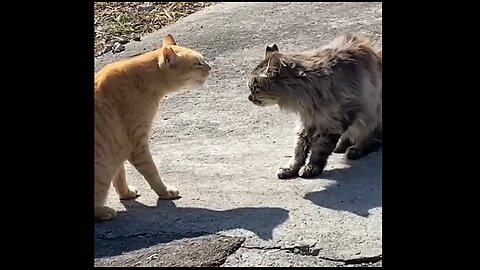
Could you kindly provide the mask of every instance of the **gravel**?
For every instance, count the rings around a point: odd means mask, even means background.
[[[95,46],[94,53],[96,57],[106,53],[117,53],[125,50],[124,44],[133,41],[140,41],[142,36],[148,34],[176,21],[181,18],[200,10],[218,2],[94,2],[94,14],[95,20],[94,24],[95,32]]]

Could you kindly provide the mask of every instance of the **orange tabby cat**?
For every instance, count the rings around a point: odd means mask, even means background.
[[[124,163],[127,159],[141,174],[160,198],[169,199],[177,197],[179,193],[175,187],[167,185],[163,182],[155,165],[149,149],[149,136],[153,120],[158,108],[159,103],[165,95],[182,89],[188,86],[201,86],[206,81],[211,68],[205,61],[200,53],[194,50],[177,45],[172,35],[167,35],[163,40],[162,47],[150,52],[107,65],[95,75],[94,95],[95,119],[95,181],[94,192],[95,208],[94,213],[95,219],[107,220],[116,217],[116,210],[104,205],[112,181],[117,193],[121,199],[137,198],[137,190],[133,187],[127,185]]]

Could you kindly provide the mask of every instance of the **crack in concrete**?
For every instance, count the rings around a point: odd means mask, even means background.
[[[240,237],[239,240],[239,242],[235,243],[231,248],[231,249],[227,255],[222,258],[216,266],[222,266],[226,261],[228,257],[232,255],[240,249],[243,244],[246,240],[246,238],[244,237]],[[226,236],[221,236],[224,237]]]
[[[378,262],[382,260],[382,254],[374,256],[354,258],[350,259],[346,259],[332,258],[323,256],[319,256],[320,249],[313,249],[313,246],[307,245],[298,245],[300,246],[288,247],[284,247],[278,246],[268,247],[246,246],[242,246],[241,248],[257,250],[278,250],[287,251],[291,253],[303,255],[308,256],[316,256],[320,258],[320,259],[337,262],[341,262],[347,265],[353,264],[374,263]]]
[[[382,260],[382,254],[374,256],[353,258],[351,259],[346,259],[332,258],[319,255],[321,248],[315,248],[316,243],[312,245],[296,245],[292,247],[272,246],[268,247],[248,246],[242,246],[245,239],[238,244],[233,246],[231,252],[220,261],[220,264],[216,263],[218,267],[225,263],[226,258],[230,256],[242,248],[253,250],[279,250],[306,256],[315,256],[324,260],[344,263],[345,265],[371,263],[375,263]],[[196,232],[184,232],[179,234],[178,232],[142,232],[131,234],[112,236],[108,236],[104,234],[100,235],[96,240],[115,240],[136,237],[152,237],[160,235],[175,235],[187,238],[209,235],[225,236],[220,234],[204,231],[198,231]]]
[[[96,236],[96,240],[114,240],[127,238],[140,237],[152,237],[162,235],[178,235],[178,236],[187,238],[188,237],[196,237],[206,235],[217,235],[217,234],[205,231],[187,232],[171,232],[162,231],[158,232],[140,232],[132,234],[128,234],[120,235],[110,236],[103,234],[97,237]]]

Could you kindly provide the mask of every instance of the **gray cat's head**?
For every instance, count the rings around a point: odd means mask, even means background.
[[[248,87],[251,93],[248,98],[252,103],[258,106],[266,106],[278,104],[284,94],[282,89],[281,82],[279,79],[280,75],[283,71],[283,68],[286,67],[285,63],[280,60],[280,53],[277,46],[275,44],[267,46],[264,59],[253,70],[248,81]]]

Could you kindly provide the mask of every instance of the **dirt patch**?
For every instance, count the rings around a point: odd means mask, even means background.
[[[110,52],[116,53],[124,50],[123,45],[131,41],[140,41],[141,37],[176,21],[181,18],[218,2],[94,2],[94,9],[95,49],[94,48],[95,57]]]

